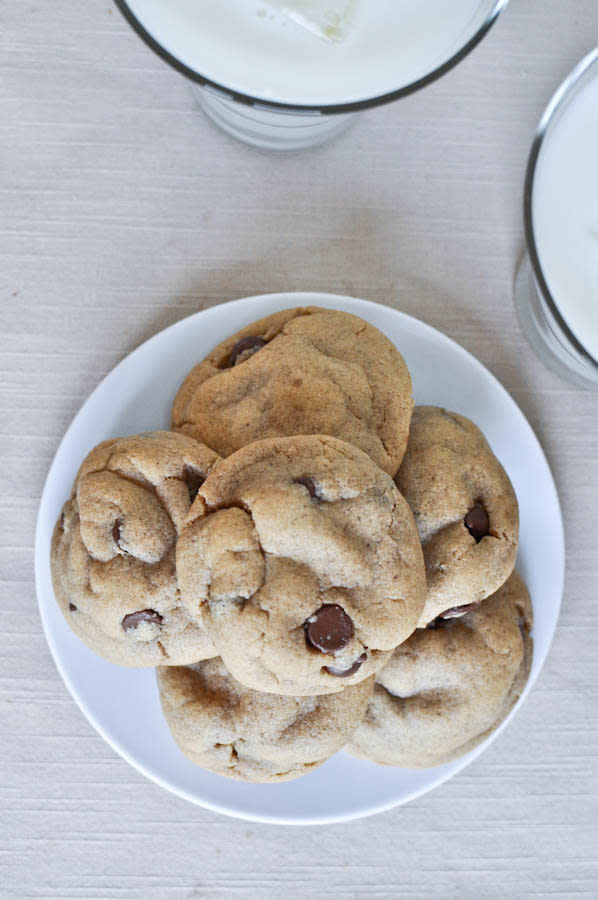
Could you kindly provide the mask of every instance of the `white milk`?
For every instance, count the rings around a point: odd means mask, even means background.
[[[139,21],[158,43],[185,65],[223,87],[255,97],[293,104],[332,105],[370,99],[401,88],[428,74],[453,56],[481,27],[496,4],[496,0],[358,0],[345,40],[334,43],[319,38],[260,0],[129,0],[129,6]]]
[[[537,250],[544,276],[557,306],[572,332],[584,347],[598,360],[598,75],[574,95],[569,104],[549,128],[538,161],[532,192],[532,215]]]

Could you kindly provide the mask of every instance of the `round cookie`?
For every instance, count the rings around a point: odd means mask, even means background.
[[[221,660],[217,658],[188,667],[157,668],[157,675],[163,711],[174,738],[185,755],[200,766],[221,775],[252,782],[279,782],[297,778],[323,763],[346,743],[363,718],[373,687],[373,677],[339,693],[312,697],[293,697],[257,692],[243,686],[230,675]]]
[[[307,307],[281,311],[246,327],[219,345],[190,372],[175,398],[172,416],[173,427],[204,442],[225,457],[255,440],[299,434],[328,434],[358,446],[383,469],[394,477],[405,452],[413,403],[410,375],[402,357],[391,342],[375,327],[353,315],[335,310]]]
[[[112,662],[128,666],[181,665],[217,655],[214,646],[179,598],[175,569],[175,540],[201,484],[219,457],[215,453],[187,436],[166,432],[156,432],[102,442],[85,458],[54,531],[51,553],[52,575],[56,598],[70,627],[88,647]]]
[[[384,665],[393,649],[411,634],[420,616],[425,596],[425,574],[421,549],[412,513],[391,479],[360,450],[329,436],[298,436],[257,441],[219,463],[200,490],[177,545],[177,570],[181,595],[193,616],[200,618],[229,671],[239,682],[258,691],[308,696],[337,692],[370,676]]]
[[[406,642],[396,649],[389,663],[377,676],[375,689],[363,722],[346,749],[354,755],[382,764],[415,768],[440,765],[466,753],[488,736],[504,719],[522,692],[530,671],[533,645],[530,634],[533,618],[529,594],[519,575],[515,571],[506,583],[479,608],[457,619],[438,620],[426,629],[418,629]]]
[[[518,504],[511,482],[478,428],[465,417],[433,406],[419,406],[414,409],[407,452],[395,481],[414,513],[423,547],[428,588],[428,594],[419,627],[424,627],[439,615],[458,616],[497,590],[506,580],[514,568],[518,541]]]

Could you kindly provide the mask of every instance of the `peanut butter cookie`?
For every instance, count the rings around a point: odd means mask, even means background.
[[[201,487],[177,546],[177,570],[181,595],[193,617],[200,619],[231,674],[241,683],[256,690],[293,695],[314,695],[337,692],[370,676],[383,666],[393,649],[410,635],[421,615],[425,594],[425,577],[422,553],[412,513],[391,479],[359,449],[329,436],[301,436],[257,441],[219,463]]]
[[[175,569],[175,543],[177,534],[204,479],[218,459],[216,454],[187,436],[166,432],[156,432],[105,441],[90,453],[79,470],[71,497],[64,506],[53,536],[51,556],[54,591],[63,614],[73,631],[95,652],[113,662],[129,666],[180,665],[217,655],[214,646],[179,598]]]
[[[299,434],[328,434],[358,446],[384,470],[394,476],[405,452],[413,402],[410,376],[401,354],[379,330],[358,317],[336,310],[307,307],[285,310],[258,321],[238,332],[218,346],[190,372],[175,398],[172,417],[173,427],[198,439],[225,456],[258,439]]]
[[[364,720],[347,748],[351,754],[382,764],[414,768],[440,765],[468,752],[491,733],[504,719],[520,695],[527,681],[532,660],[532,608],[528,592],[520,576],[515,571],[506,583],[477,609],[457,619],[439,619],[426,629],[419,629],[395,651],[389,663],[377,676],[377,682]]]
[[[373,688],[373,677],[347,688],[340,693],[311,697],[292,697],[252,691],[233,679],[220,659],[212,659],[189,667],[158,668],[157,673],[163,712],[174,737],[185,755],[202,767],[222,775],[252,782],[276,782],[294,779],[320,765],[344,745],[362,720]]]
[[[479,429],[465,417],[436,407],[419,406],[414,409],[407,452],[396,479],[397,484],[414,513],[423,547],[428,588],[428,594],[419,626],[424,627],[439,615],[458,616],[497,590],[508,578],[515,564],[518,540],[518,504],[511,482]]]

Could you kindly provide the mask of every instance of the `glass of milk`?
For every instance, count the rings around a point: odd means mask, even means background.
[[[515,277],[515,302],[522,326],[535,351],[552,369],[577,383],[598,384],[598,47],[582,60],[553,96],[540,122],[528,163],[524,200],[524,215],[527,250]]]
[[[300,149],[322,143],[345,129],[358,111],[393,100],[417,90],[447,72],[479,43],[509,0],[294,0],[115,0],[128,21],[152,49],[194,83],[202,107],[211,119],[233,136],[263,149]]]

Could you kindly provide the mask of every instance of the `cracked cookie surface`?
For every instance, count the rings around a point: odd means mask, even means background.
[[[78,473],[70,499],[65,504],[54,531],[51,553],[52,574],[55,596],[69,626],[88,647],[112,662],[129,666],[180,665],[217,655],[204,630],[193,620],[178,594],[175,566],[175,545],[177,534],[204,479],[218,459],[217,454],[188,437],[170,432],[154,432],[102,442],[86,457]]]
[[[438,620],[426,629],[419,629],[394,652],[389,663],[376,677],[376,684],[365,718],[346,749],[354,755],[382,764],[415,768],[439,765],[466,753],[489,735],[504,719],[522,692],[530,671],[533,645],[530,633],[533,620],[532,607],[527,589],[518,573],[514,572],[507,582],[479,608],[458,619]]]
[[[204,626],[232,676],[257,691],[309,696],[337,692],[370,676],[384,665],[393,649],[410,635],[421,615],[425,594],[425,575],[421,548],[411,511],[391,479],[359,449],[329,436],[301,436],[257,441],[218,464],[200,489],[177,544],[177,571],[182,599]]]
[[[383,469],[392,475],[396,473],[406,448],[413,401],[410,375],[400,353],[379,330],[356,316],[335,310],[306,307],[285,310],[251,324],[219,345],[188,374],[175,399],[172,416],[173,427],[204,442],[223,456],[227,456],[253,441],[265,438],[301,434],[328,434],[358,446]]]
[[[295,697],[256,692],[243,686],[230,675],[221,660],[216,658],[187,667],[157,668],[157,675],[163,711],[174,738],[185,755],[200,766],[222,775],[252,782],[277,782],[297,778],[321,764],[344,745],[362,720],[373,686],[372,677],[339,693],[312,697]]]
[[[407,452],[395,481],[415,515],[425,558],[428,593],[419,627],[424,627],[442,613],[458,616],[470,604],[478,604],[502,585],[515,567],[518,539],[518,504],[511,482],[479,429],[467,418],[433,406],[417,406],[413,413]]]

